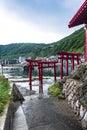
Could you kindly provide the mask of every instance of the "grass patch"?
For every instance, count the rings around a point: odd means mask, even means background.
[[[2,76],[0,76],[0,115],[2,111],[3,112],[4,107],[6,103],[7,103],[10,98],[10,94],[9,93],[10,89],[10,85],[8,81],[9,80],[7,80]]]
[[[59,85],[60,84],[56,83],[52,85],[48,88],[48,93],[52,95],[52,97],[55,97],[62,94],[62,90]]]

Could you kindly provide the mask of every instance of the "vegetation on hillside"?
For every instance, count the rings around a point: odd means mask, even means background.
[[[29,43],[17,43],[5,45],[0,45],[0,58],[16,58],[20,56],[23,56],[35,58],[39,56],[42,57],[54,55],[56,55],[56,52],[64,51],[69,52],[67,51],[72,52],[84,52],[85,50],[85,32],[83,28],[80,29],[76,31],[72,34],[69,36],[68,36],[61,40],[50,44],[45,44]]]
[[[51,44],[49,46],[45,47],[43,51],[42,50],[43,55],[44,53],[49,56],[51,55],[55,55],[57,51],[58,52],[64,51],[67,52],[85,52],[85,32],[83,28],[80,29],[76,31],[72,34],[68,36],[61,40]]]
[[[0,76],[0,114],[3,110],[5,105],[8,101],[10,97],[9,93],[10,89],[10,84],[9,83],[4,77]]]
[[[0,58],[18,58],[20,56],[24,56],[28,57],[28,56],[33,58],[33,56],[34,58],[37,54],[38,56],[41,51],[43,47],[44,45],[45,47],[45,44],[41,44],[31,43],[14,43],[12,44],[4,45],[0,45]]]
[[[78,30],[74,32],[74,33],[67,37],[57,42],[56,41],[55,47],[57,47],[57,50],[60,51],[64,51],[77,52],[84,52],[85,50],[85,30],[82,28]]]

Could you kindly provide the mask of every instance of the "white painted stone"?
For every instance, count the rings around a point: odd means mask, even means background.
[[[71,100],[71,108],[74,108],[74,100]]]
[[[68,97],[68,102],[70,102],[72,100],[73,94],[72,92]]]
[[[86,111],[86,110],[81,104],[80,109],[80,116],[82,119],[84,115]]]
[[[79,113],[80,105],[79,100],[77,100],[74,105],[74,111],[77,116],[79,115]]]
[[[81,103],[80,105],[79,98],[79,94],[77,98],[78,91],[81,85],[83,85],[83,82],[81,81],[76,80],[72,79],[67,79],[64,85],[63,86],[63,93],[64,93],[69,105],[71,106],[71,109],[72,107],[74,111],[77,116],[81,116],[80,117],[82,124],[83,128],[87,128],[87,112],[86,107],[85,109]],[[72,73],[73,76],[74,71],[76,74],[76,70],[75,69]]]
[[[83,119],[86,121],[87,121],[87,110],[86,112]]]
[[[80,103],[78,99],[76,102],[76,107],[79,108],[80,108]]]

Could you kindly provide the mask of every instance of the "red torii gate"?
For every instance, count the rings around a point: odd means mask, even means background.
[[[50,61],[44,60],[40,60],[26,59],[27,63],[28,63],[29,75],[29,82],[30,90],[32,90],[32,70],[36,65],[38,67],[38,71],[39,81],[39,93],[43,93],[43,69],[46,68],[54,68],[54,81],[56,81],[56,70],[57,64],[59,61],[57,60],[52,60],[54,61],[50,60]],[[74,69],[74,65],[75,67],[74,62],[76,59],[78,65],[80,60],[81,60],[80,55],[81,57],[81,53],[77,53],[63,52],[57,52],[58,59],[60,59],[60,78],[62,79],[63,77],[63,61],[66,61],[66,75],[68,75],[68,61],[71,60],[72,62],[72,69]]]
[[[28,74],[29,77],[29,80],[30,90],[32,90],[32,71],[33,67],[38,66],[38,60],[26,59],[26,60],[28,63],[28,68],[29,74],[28,72],[29,76]]]
[[[68,77],[68,60],[71,60],[72,62],[72,68],[74,71],[74,63],[75,59],[77,62],[77,66],[80,62],[82,53],[81,55],[81,53],[77,53],[63,52],[57,52],[58,58],[59,59],[60,59],[61,66],[60,69],[60,76],[62,80],[63,76],[63,62],[65,59],[66,63],[66,74]]]
[[[32,90],[32,68],[36,66],[38,67],[39,83],[39,93],[43,93],[43,78],[42,77],[43,73],[43,69],[46,68],[54,68],[54,81],[56,81],[56,66],[57,68],[56,64],[58,63],[58,60],[50,61],[38,60],[26,59],[27,63],[28,61],[29,75],[29,80],[30,90]]]
[[[85,51],[86,55],[85,53],[85,60],[87,63],[87,0],[85,0],[85,1],[82,5],[74,16],[69,23],[68,27],[70,28],[76,26],[83,24],[85,24],[86,38]]]

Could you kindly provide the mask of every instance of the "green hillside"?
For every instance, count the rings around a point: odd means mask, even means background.
[[[36,57],[34,56],[39,55],[39,52],[41,52],[43,47],[47,45],[43,44],[40,44],[32,43],[13,43],[15,44],[1,45],[0,46],[0,58],[8,58],[6,57],[11,58],[16,58],[20,56],[27,56]]]
[[[52,55],[53,55],[57,52],[63,51],[70,52],[85,52],[85,30],[82,28],[76,31],[72,34],[57,42],[55,42],[49,45],[48,47],[44,48],[45,49],[41,52],[44,54],[44,53],[49,55],[51,54]],[[49,54],[47,53],[49,52]]]
[[[85,30],[82,28],[78,30],[74,32],[74,33],[67,37],[55,43],[54,48],[57,48],[58,51],[63,51],[78,52],[84,52],[85,50]]]
[[[72,34],[59,41],[49,44],[45,44],[29,43],[19,43],[4,45],[0,45],[0,58],[14,58],[12,57],[16,58],[20,56],[29,56],[33,58],[37,57],[38,56],[44,56],[42,57],[47,56],[56,55],[56,52],[62,51],[73,52],[84,52],[85,50],[85,32],[83,28],[80,29],[76,31]]]

